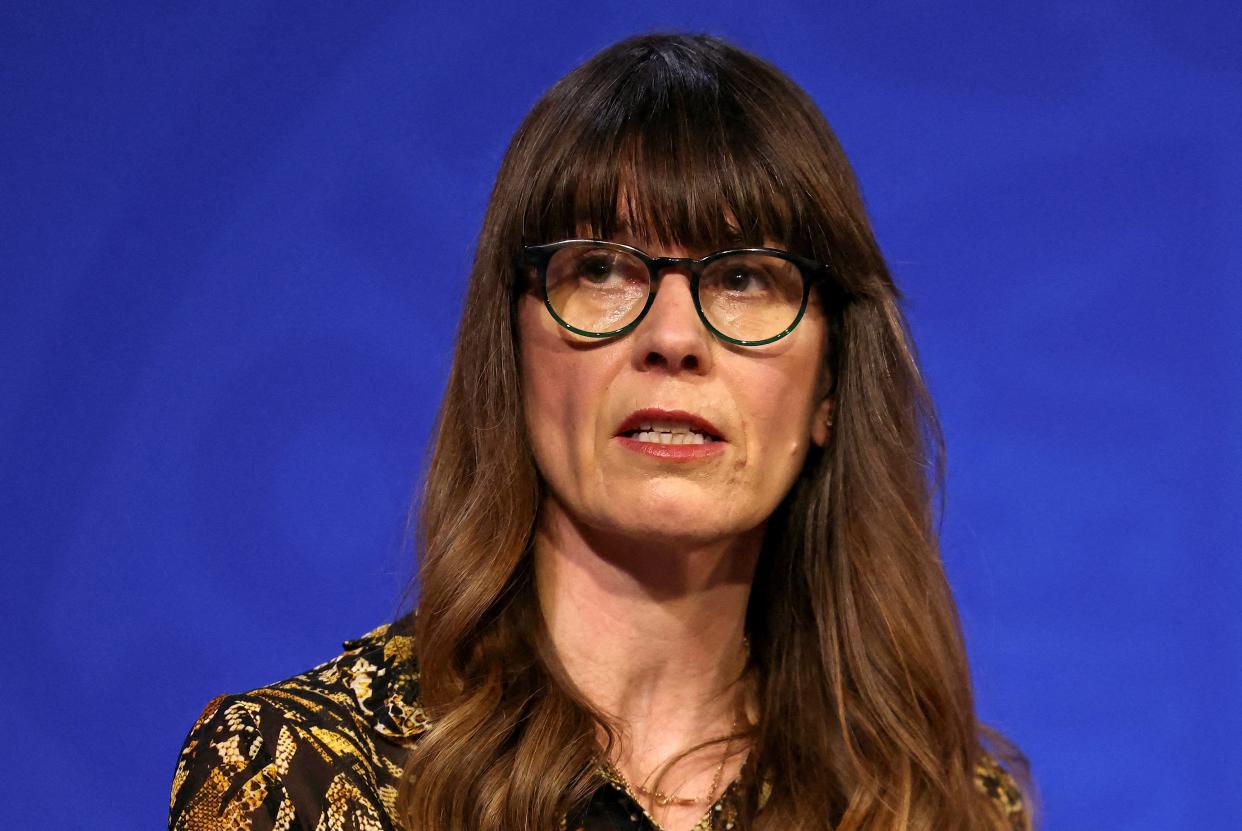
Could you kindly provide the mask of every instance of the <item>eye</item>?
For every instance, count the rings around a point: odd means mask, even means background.
[[[597,249],[586,252],[579,256],[573,265],[573,280],[580,288],[604,291],[631,291],[647,283],[648,274],[645,265],[634,257],[623,252]]]
[[[726,291],[740,293],[752,293],[765,290],[770,286],[769,276],[759,270],[746,266],[730,266],[720,277],[720,287]]]
[[[607,282],[615,273],[616,256],[608,253],[596,253],[585,256],[579,261],[578,270],[579,277],[592,284],[600,285]]]
[[[730,254],[710,264],[705,270],[700,280],[700,295],[712,303],[745,304],[753,308],[760,304],[800,304],[803,292],[803,280],[800,272],[794,264],[781,257],[759,253]]]

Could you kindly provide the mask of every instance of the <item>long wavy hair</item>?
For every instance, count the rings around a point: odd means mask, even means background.
[[[761,716],[749,732],[752,765],[772,788],[761,799],[757,783],[743,789],[741,828],[882,831],[1009,828],[972,779],[984,752],[1020,760],[1006,742],[976,720],[962,633],[938,550],[935,502],[944,485],[943,441],[893,281],[869,225],[855,177],[836,138],[810,97],[773,66],[715,37],[677,34],[633,37],[604,50],[558,82],[525,117],[503,158],[478,241],[453,362],[414,522],[419,556],[416,635],[421,702],[433,723],[410,753],[397,800],[402,820],[412,831],[481,831],[558,828],[561,816],[582,806],[594,788],[600,724],[614,741],[615,727],[577,691],[555,656],[535,595],[531,546],[544,487],[528,444],[514,311],[529,286],[514,261],[522,245],[576,236],[584,221],[598,237],[610,236],[623,212],[642,237],[659,243],[706,247],[727,238],[726,216],[736,220],[747,242],[778,239],[791,250],[833,265],[833,278],[820,286],[830,318],[827,361],[835,412],[829,444],[811,450],[795,484],[769,520],[746,619]]]

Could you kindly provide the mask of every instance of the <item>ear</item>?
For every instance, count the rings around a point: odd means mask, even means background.
[[[828,442],[830,434],[833,410],[833,401],[831,397],[825,396],[816,408],[812,418],[811,431],[811,438],[816,445],[821,448],[825,447]]]

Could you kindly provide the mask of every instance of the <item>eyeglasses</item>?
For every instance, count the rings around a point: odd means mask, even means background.
[[[728,343],[744,346],[759,346],[773,342],[791,333],[805,314],[812,280],[830,272],[830,266],[773,248],[743,248],[718,251],[699,259],[651,256],[636,247],[606,241],[576,239],[525,247],[518,261],[520,267],[537,269],[541,294],[551,315],[563,327],[584,337],[601,338],[623,335],[637,327],[652,306],[661,272],[672,266],[689,267],[691,292],[698,316],[710,331]]]

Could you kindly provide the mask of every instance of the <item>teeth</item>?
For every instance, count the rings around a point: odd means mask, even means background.
[[[683,421],[647,421],[642,426],[642,430],[654,430],[658,432],[692,432],[698,432]]]
[[[698,445],[708,443],[713,440],[703,434],[691,431],[677,433],[648,430],[638,432],[632,437],[636,440],[642,442],[679,445],[684,444]]]
[[[674,421],[648,421],[641,424],[630,436],[637,441],[664,444],[701,444],[710,443],[717,440],[712,437],[689,426],[686,422]]]

